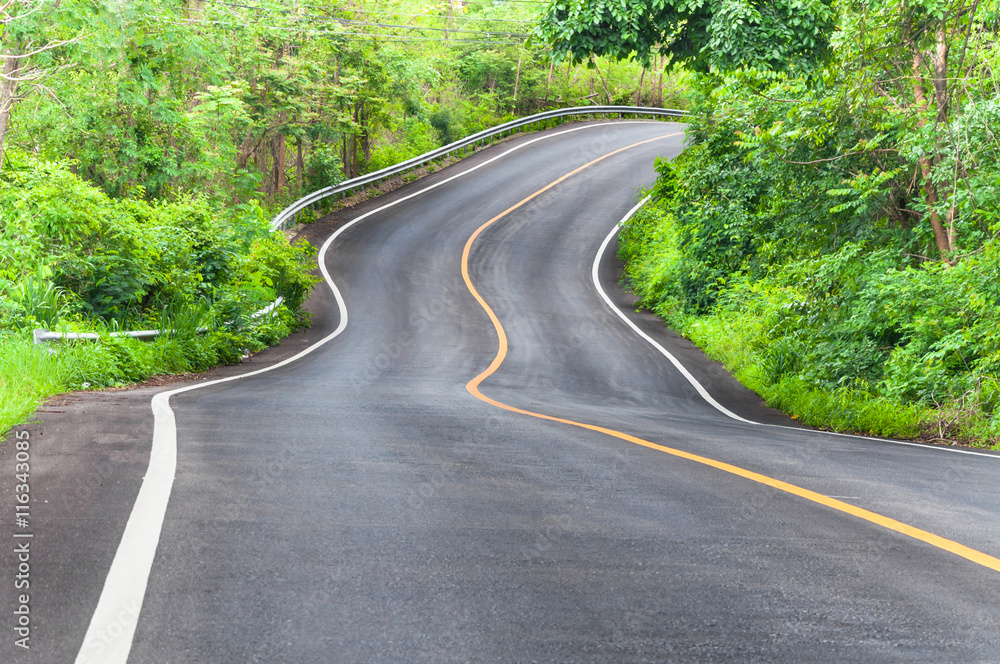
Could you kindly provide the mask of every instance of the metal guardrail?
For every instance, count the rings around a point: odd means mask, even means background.
[[[272,221],[271,230],[282,230],[293,224],[298,213],[331,196],[337,196],[397,176],[431,162],[448,156],[457,151],[486,142],[493,138],[534,124],[564,117],[586,115],[625,115],[663,117],[683,117],[689,113],[680,110],[630,106],[587,106],[550,110],[505,123],[477,133],[395,165],[316,191],[294,202],[279,213]]]
[[[279,295],[274,302],[250,315],[251,320],[266,316],[272,313],[276,308],[282,304],[284,300],[283,296]]]
[[[33,332],[33,340],[35,344],[56,341],[87,340],[100,340],[101,335],[96,333],[62,332],[51,331],[37,327]],[[129,337],[144,340],[150,340],[161,334],[171,330],[141,330],[137,331],[118,331],[109,333],[108,336],[115,337]],[[274,302],[250,315],[251,321],[271,314],[284,300],[283,296],[279,296]],[[210,329],[206,327],[196,328],[196,334],[206,334]]]
[[[86,340],[100,340],[101,335],[96,333],[90,333],[70,332],[64,333],[51,331],[39,328],[33,330],[33,339],[35,344],[53,341]],[[169,330],[141,330],[139,331],[123,331],[111,332],[106,336],[117,337],[130,337],[145,340],[152,339],[164,332],[169,332]],[[196,328],[197,334],[204,334],[208,332],[208,328]]]
[[[61,333],[39,328],[33,330],[33,339],[35,344],[52,341],[88,339],[86,340],[100,340],[100,335],[96,333]],[[125,332],[113,332],[108,336],[130,336],[134,338],[144,339],[156,337],[160,332],[159,330],[141,330],[143,331]]]
[[[474,148],[480,143],[485,143],[496,137],[511,133],[534,124],[571,116],[613,115],[624,116],[682,117],[688,115],[686,111],[659,108],[628,106],[589,106],[558,109],[547,111],[508,122],[482,131],[390,167],[345,181],[337,185],[318,190],[294,202],[279,213],[271,222],[271,230],[283,230],[294,222],[299,212],[327,198],[350,192],[399,175],[472,146]],[[59,333],[37,328],[33,333],[35,344],[52,341],[101,338],[97,333]],[[128,336],[141,339],[152,339],[164,331],[158,330],[127,331],[113,332],[110,336]],[[279,296],[274,302],[251,315],[251,320],[268,315],[282,303],[283,297]]]

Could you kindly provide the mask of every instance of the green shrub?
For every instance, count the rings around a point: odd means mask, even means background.
[[[345,178],[342,164],[338,149],[334,146],[329,144],[320,144],[313,147],[307,164],[306,187],[307,191],[315,191],[340,184]]]
[[[811,425],[846,431],[908,437],[925,436],[997,446],[1000,397],[1000,244],[988,242],[974,255],[951,267],[935,261],[915,261],[895,247],[866,242],[845,242],[807,257],[785,250],[783,260],[775,260],[773,250],[763,271],[744,258],[729,264],[703,253],[704,247],[693,240],[719,227],[711,210],[701,219],[678,209],[698,205],[705,195],[676,184],[690,179],[689,170],[704,171],[705,167],[681,160],[671,166],[659,164],[660,177],[654,191],[660,197],[629,221],[619,239],[620,254],[626,265],[626,279],[642,302],[732,370],[739,379],[769,402]],[[691,266],[708,266],[701,272]]]
[[[307,243],[291,245],[281,233],[273,232],[261,206],[253,201],[222,210],[200,197],[179,197],[169,202],[111,198],[81,181],[63,165],[26,160],[0,175],[0,370],[0,428],[5,429],[25,416],[41,398],[61,390],[126,384],[141,381],[155,374],[200,371],[222,363],[229,363],[278,341],[308,319],[300,308],[317,278],[311,275],[313,252]],[[83,331],[101,334],[100,341],[65,341],[36,347],[30,343],[31,330],[38,327],[59,331]],[[156,328],[164,332],[151,342],[113,335],[114,331]],[[270,317],[254,320],[251,315],[280,296],[285,300]]]

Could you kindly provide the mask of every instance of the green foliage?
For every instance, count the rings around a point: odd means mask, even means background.
[[[141,200],[113,200],[57,164],[27,160],[17,168],[9,168],[0,179],[0,205],[5,209],[3,235],[7,249],[0,257],[0,273],[11,279],[19,278],[24,266],[41,265],[43,279],[52,279],[48,300],[62,293],[69,313],[90,319],[137,319],[170,305],[190,305],[200,298],[225,298],[229,292],[255,288],[254,301],[263,304],[280,291],[297,310],[312,280],[304,274],[309,257],[303,248],[290,247],[281,235],[269,232],[267,218],[256,204],[240,206],[233,217],[224,220],[219,211],[201,197],[183,197],[154,205]],[[13,300],[26,308],[46,290],[27,277],[11,292]]]
[[[311,151],[308,164],[306,186],[308,190],[315,191],[340,184],[344,179],[343,167],[337,149],[329,145],[320,144]]]
[[[1000,374],[1000,232],[995,191],[1000,180],[1000,143],[991,128],[998,121],[996,23],[959,2],[903,4],[879,3],[842,7],[840,29],[831,35],[833,61],[808,75],[747,69],[724,76],[704,76],[696,84],[687,151],[672,163],[659,162],[653,203],[626,228],[620,243],[628,278],[643,302],[736,370],[738,377],[768,400],[811,423],[842,429],[997,445],[1000,440],[997,387]],[[935,87],[930,65],[955,73],[961,82]],[[941,55],[945,46],[963,55],[950,61]]]
[[[544,48],[524,44],[538,8],[528,3],[498,3],[429,7],[411,0],[355,3],[349,8],[322,0],[305,5],[276,0],[248,4],[133,2],[120,5],[71,1],[56,4],[34,0],[41,10],[2,29],[0,39],[22,38],[17,47],[69,41],[24,60],[47,74],[42,84],[23,83],[15,102],[6,145],[52,160],[71,160],[73,171],[114,199],[173,200],[187,195],[204,198],[215,206],[258,200],[278,209],[304,193],[380,168],[421,148],[436,147],[489,125],[491,120],[585,100],[659,103],[664,99],[664,77],[634,65],[614,68],[605,61],[599,87],[572,67],[557,76]],[[667,77],[666,96],[671,97],[674,78]],[[428,124],[438,130],[434,142],[426,131]]]
[[[677,222],[662,202],[635,217],[619,239],[630,282],[643,302],[737,373],[738,378],[773,404],[814,425],[886,435],[914,436],[922,429],[937,435],[990,440],[997,436],[998,378],[1000,367],[1000,249],[994,242],[981,252],[951,268],[932,261],[913,266],[896,251],[849,243],[834,252],[773,266],[765,277],[729,281],[707,313],[693,306],[679,276],[690,259],[678,241]],[[940,418],[954,420],[939,432]]]
[[[126,3],[26,0],[0,8],[0,48],[24,67],[0,100],[0,335],[9,335],[11,356],[55,377],[26,401],[68,386],[117,384],[165,371],[188,371],[235,360],[270,343],[307,320],[300,307],[314,281],[310,250],[268,230],[268,217],[301,195],[398,162],[521,114],[587,101],[655,104],[679,100],[685,77],[601,60],[598,77],[571,66],[558,72],[542,48],[524,44],[537,7],[524,2],[429,6],[409,0],[345,5],[318,0],[307,5],[279,0],[260,0],[251,4],[134,2]],[[49,354],[21,347],[32,328],[96,332],[105,336],[100,343],[55,344]],[[107,335],[122,329],[171,329],[150,344]],[[251,316],[279,295],[285,302],[267,321]]]
[[[458,59],[456,72],[464,92],[474,97],[492,98],[498,101],[497,107],[531,113],[539,107],[538,99],[544,92],[544,60],[542,51],[525,49],[519,46],[498,47],[471,50]]]
[[[142,380],[155,373],[203,370],[221,362],[237,361],[247,351],[259,351],[305,321],[301,306],[316,278],[309,274],[313,264],[311,249],[306,244],[290,245],[281,233],[271,233],[266,215],[256,202],[222,211],[201,197],[185,196],[157,204],[135,199],[114,199],[81,181],[65,165],[20,157],[0,175],[0,339],[0,364],[9,378],[0,387],[0,407],[6,428],[45,395],[66,388],[106,386]],[[30,348],[31,330],[38,327],[60,331],[91,331],[102,335],[101,342],[60,342],[43,350]],[[157,329],[165,331],[153,342],[111,336],[120,329]],[[253,321],[251,315],[280,295],[285,301],[273,316]]]
[[[379,135],[379,140],[373,150],[368,166],[373,171],[392,166],[435,149],[440,146],[441,140],[431,124],[418,118],[406,117],[400,123],[390,122],[385,133]],[[451,127],[446,127],[446,132]]]
[[[67,292],[38,274],[33,274],[25,277],[18,283],[8,282],[0,292],[5,294],[8,302],[7,315],[11,318],[6,322],[0,315],[0,327],[5,323],[12,329],[24,330],[39,325],[51,328],[55,327],[61,318],[67,315],[72,308],[67,304]]]
[[[586,62],[595,54],[621,59],[636,57],[646,65],[653,51],[672,58],[674,64],[688,66],[698,71],[731,70],[746,67],[779,70],[807,67],[826,54],[829,37],[836,15],[829,0],[769,0],[765,2],[722,0],[613,0],[597,3],[586,0],[553,0],[545,9],[535,35],[550,44],[557,61],[569,57],[576,63]]]

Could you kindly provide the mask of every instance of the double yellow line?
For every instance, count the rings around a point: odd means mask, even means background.
[[[679,135],[679,132],[632,144],[605,154],[565,174],[484,223],[469,238],[463,250],[461,267],[462,275],[468,289],[488,315],[498,335],[498,351],[489,367],[469,382],[466,387],[473,396],[491,405],[508,411],[601,433],[631,443],[704,465],[768,486],[858,518],[962,557],[981,566],[1000,572],[1000,559],[918,528],[804,488],[730,464],[655,443],[612,429],[526,410],[502,403],[483,394],[480,389],[482,382],[497,371],[506,357],[508,350],[507,336],[496,314],[474,286],[469,274],[469,260],[472,247],[478,237],[489,227],[535,198],[576,174],[599,162],[625,151],[651,142]]]

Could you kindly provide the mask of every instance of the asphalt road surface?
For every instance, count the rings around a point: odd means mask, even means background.
[[[317,321],[301,358],[256,375],[171,396],[176,441],[176,475],[153,437],[147,389],[121,418],[135,423],[135,433],[112,441],[98,425],[92,446],[66,449],[55,429],[31,429],[43,483],[69,482],[66,467],[100,475],[100,490],[77,491],[71,508],[50,488],[38,510],[31,650],[15,647],[17,561],[9,551],[1,559],[6,601],[1,661],[174,663],[479,662],[1000,662],[1000,456],[810,432],[768,408],[694,348],[635,307],[617,281],[620,267],[604,240],[654,178],[653,159],[678,155],[684,139],[677,124],[640,122],[583,125],[507,142],[357,210],[358,223],[342,227],[321,256],[338,293],[321,283],[312,299]],[[684,365],[690,379],[603,300],[600,289],[635,326]],[[7,443],[2,456],[6,501],[15,459]],[[113,472],[91,469],[97,448]],[[77,432],[95,426],[74,410]],[[12,550],[16,527],[2,533]]]

